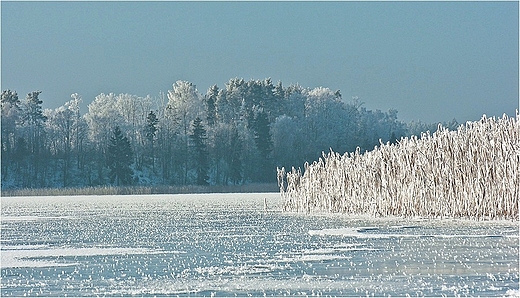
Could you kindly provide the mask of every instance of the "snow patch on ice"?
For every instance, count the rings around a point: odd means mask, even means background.
[[[380,228],[368,227],[359,227],[355,228],[349,227],[344,228],[327,229],[315,230],[309,230],[308,234],[312,236],[339,236],[344,237],[365,238],[369,238],[373,239],[378,238],[426,238],[430,237],[437,238],[493,238],[498,238],[502,237],[509,238],[516,238],[520,237],[519,235],[486,234],[422,234],[388,233],[373,233],[373,231],[378,231]],[[401,229],[411,229],[414,227],[398,227]]]
[[[307,255],[334,254],[350,252],[359,251],[373,251],[377,249],[362,247],[356,244],[350,244],[350,245],[342,247],[337,247],[323,248],[308,250],[304,250],[303,253]]]
[[[520,297],[520,290],[518,289],[510,289],[506,291],[505,296],[508,297]]]
[[[373,227],[362,227],[354,228],[348,227],[346,228],[327,229],[315,230],[308,230],[308,234],[312,236],[340,236],[344,237],[367,238],[376,238],[401,237],[406,235],[391,234],[373,233],[364,233],[370,231],[374,231],[378,229]]]
[[[314,236],[358,236],[361,234],[356,230],[358,229],[350,228],[340,228],[336,229],[328,229],[314,230],[310,230],[308,231],[309,235]]]
[[[283,261],[290,262],[316,262],[327,261],[345,259],[350,259],[353,257],[344,255],[326,254],[307,254],[309,255],[305,255],[297,256],[293,258],[287,258],[283,259]]]
[[[203,267],[196,268],[193,270],[202,275],[208,275],[212,276],[217,275],[217,276],[222,275],[238,275],[242,276],[247,275],[267,273],[273,272],[273,271],[282,269],[284,268],[276,265],[267,264],[265,265],[258,264],[256,265],[226,266],[222,267],[215,266]]]
[[[50,261],[51,260],[41,260],[47,258],[90,256],[121,255],[157,254],[166,253],[184,253],[179,251],[171,251],[155,250],[144,248],[92,247],[78,248],[69,247],[49,248],[45,246],[40,246],[29,245],[25,246],[11,246],[3,247],[1,251],[1,268],[14,268],[37,267],[50,267],[73,266],[78,265],[78,263]]]
[[[68,216],[2,216],[0,221],[33,221],[46,220],[65,219],[72,219],[72,217]]]

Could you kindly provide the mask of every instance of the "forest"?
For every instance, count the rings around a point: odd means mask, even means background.
[[[353,152],[359,147],[362,152],[371,150],[382,142],[396,143],[400,138],[436,130],[437,125],[418,122],[404,123],[398,119],[396,110],[383,111],[366,109],[359,98],[343,99],[341,93],[324,87],[308,88],[293,84],[286,87],[280,82],[274,84],[270,79],[247,81],[238,77],[228,81],[223,88],[213,85],[203,95],[192,82],[176,81],[170,90],[155,97],[126,94],[100,94],[89,104],[87,113],[80,112],[81,95],[72,94],[70,100],[56,109],[43,109],[39,91],[31,92],[22,100],[14,90],[3,90],[1,98],[1,172],[2,189],[137,185],[241,185],[251,183],[276,183],[278,167],[291,168],[319,158],[323,152]],[[443,125],[453,130],[459,125],[453,120]]]

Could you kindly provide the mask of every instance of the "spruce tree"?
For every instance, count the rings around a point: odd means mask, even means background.
[[[214,86],[210,87],[204,99],[204,101],[206,112],[206,120],[209,127],[210,127],[214,126],[217,121],[217,108],[216,104],[218,96],[219,90],[217,86],[218,85],[212,85]]]
[[[131,184],[132,180],[133,172],[130,166],[133,160],[133,155],[130,143],[127,137],[123,135],[122,131],[120,129],[117,125],[114,130],[113,135],[110,140],[107,152],[107,164],[110,170],[109,175],[111,183],[115,183],[116,186]]]
[[[148,142],[149,150],[149,154],[151,161],[152,167],[155,171],[155,152],[154,144],[158,129],[157,125],[158,125],[159,121],[156,115],[153,111],[150,111],[146,119],[145,134],[145,136]]]
[[[268,119],[268,115],[263,111],[259,111],[254,119],[253,126],[254,138],[259,154],[259,161],[257,175],[257,180],[263,182],[268,182],[272,180],[274,176],[270,177],[272,173],[272,166],[271,153],[273,149],[273,145],[272,138],[270,131],[270,124]]]
[[[194,159],[197,176],[197,185],[204,185],[208,184],[208,154],[206,146],[206,141],[207,137],[205,128],[202,124],[202,121],[200,117],[197,117],[192,123],[192,131],[189,136],[191,141],[191,146],[193,150]]]
[[[242,181],[242,163],[240,157],[242,153],[242,149],[241,145],[242,142],[238,133],[237,127],[233,125],[231,133],[230,148],[231,150],[227,156],[229,167],[229,174],[232,182],[236,185]]]

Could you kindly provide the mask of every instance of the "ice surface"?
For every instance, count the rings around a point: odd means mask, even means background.
[[[344,237],[367,238],[388,238],[392,237],[409,238],[425,238],[429,237],[440,238],[475,238],[498,237],[519,238],[519,235],[501,234],[471,234],[473,235],[465,234],[417,234],[395,233],[378,233],[373,231],[378,231],[378,228],[368,227],[358,227],[356,228],[342,228],[332,229],[310,230],[308,231],[309,235],[320,236],[340,236]],[[410,227],[401,227],[397,226],[396,229],[405,229]]]
[[[502,221],[439,220],[356,217],[336,215],[305,215],[280,212],[280,194],[204,194],[206,195],[94,196],[27,198],[2,198],[1,296],[114,296],[127,295],[150,296],[158,295],[173,296],[310,296],[314,295],[347,296],[518,296],[519,267],[518,226],[516,222]],[[270,210],[263,210],[265,197]]]
[[[60,217],[55,217],[49,216],[45,217],[37,216],[2,216],[1,221],[36,221],[41,220],[60,219],[66,219],[71,217],[62,216]]]
[[[510,289],[506,291],[505,296],[508,297],[520,297],[520,290],[516,289]]]
[[[140,248],[126,248],[110,247],[106,248],[100,247],[87,247],[81,248],[69,247],[49,248],[43,245],[24,245],[20,246],[3,246],[1,250],[1,268],[43,267],[64,266],[74,266],[79,264],[74,263],[43,260],[51,258],[78,257],[115,255],[156,254],[166,252],[159,250],[155,250]],[[171,253],[183,253],[181,252],[168,252]]]

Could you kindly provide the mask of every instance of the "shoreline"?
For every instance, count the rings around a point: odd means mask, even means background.
[[[182,194],[223,193],[279,193],[279,187],[274,183],[253,183],[242,185],[219,185],[203,186],[197,185],[175,186],[162,185],[154,186],[127,186],[123,187],[107,186],[86,187],[78,188],[49,188],[27,189],[15,189],[1,190],[1,197],[35,196],[33,197],[46,196],[68,196],[91,195],[136,195],[159,194]]]

